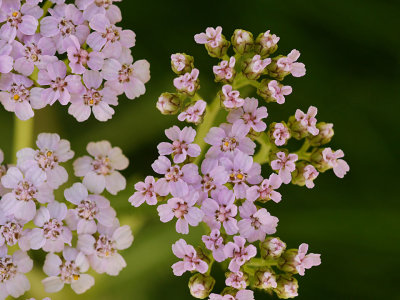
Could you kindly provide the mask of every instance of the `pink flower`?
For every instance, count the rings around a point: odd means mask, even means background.
[[[174,79],[173,84],[174,82],[174,85],[178,91],[187,93],[191,95],[197,90],[198,86],[198,82],[199,70],[195,68],[189,73],[189,72]]]
[[[226,279],[225,284],[239,290],[244,289],[248,286],[247,285],[246,279],[243,272],[239,271],[238,272],[234,272],[230,273],[229,274]]]
[[[64,203],[60,203],[55,201],[56,202],[49,203],[47,207],[42,207],[38,210],[34,219],[34,223],[37,227],[30,232],[30,245],[32,249],[37,250],[41,248],[47,252],[61,252],[64,248],[65,244],[71,245],[72,235],[71,231],[68,227],[64,226],[63,222],[67,214],[68,209]]]
[[[11,167],[1,179],[3,186],[11,191],[3,196],[0,202],[0,207],[6,215],[13,215],[17,218],[25,221],[29,221],[33,219],[36,213],[36,203],[46,203],[54,200],[53,190],[44,184],[46,177],[44,173],[35,171],[37,169],[31,169],[23,172],[16,167]]]
[[[276,154],[277,158],[278,159],[271,161],[271,166],[273,170],[279,170],[279,175],[281,178],[283,183],[287,184],[290,183],[291,179],[291,174],[296,168],[295,162],[299,159],[298,158],[297,154],[291,154],[287,155],[283,152],[279,152]]]
[[[197,165],[190,163],[191,164],[186,164],[181,167],[178,165],[171,165],[170,161],[166,156],[160,156],[152,165],[153,170],[157,173],[165,176],[158,180],[155,185],[155,189],[156,193],[162,196],[167,196],[170,192],[174,197],[178,197],[186,195],[189,191],[189,184],[194,184],[200,182],[200,177],[198,173],[198,169]]]
[[[300,53],[299,51],[294,49],[289,53],[287,57],[283,57],[277,60],[277,67],[286,72],[290,72],[294,77],[300,77],[304,76],[306,72],[305,65],[302,63],[296,62],[299,57],[300,57]]]
[[[90,21],[94,16],[98,14],[105,15],[112,24],[119,23],[122,19],[121,10],[117,6],[112,3],[115,2],[119,2],[122,0],[109,0],[105,1],[91,0],[76,0],[75,2],[78,8],[83,11],[83,16],[85,20]]]
[[[268,49],[272,48],[276,46],[280,39],[280,37],[278,37],[274,34],[271,34],[269,29],[263,35],[260,40],[260,42],[262,46]]]
[[[150,64],[145,60],[139,60],[133,63],[133,56],[129,55],[120,61],[113,59],[109,59],[105,61],[102,71],[103,78],[107,80],[106,86],[115,90],[118,95],[125,93],[128,99],[134,99],[144,94],[146,90],[145,85],[150,79]]]
[[[225,80],[230,81],[233,77],[235,70],[234,71],[235,64],[236,62],[235,57],[231,56],[229,60],[230,61],[226,60],[221,61],[219,65],[213,66],[213,71],[216,76],[219,80]]]
[[[204,100],[199,100],[195,102],[195,104],[190,106],[184,111],[178,115],[178,120],[180,121],[184,121],[186,120],[187,122],[197,124],[201,121],[206,109],[207,104]]]
[[[196,131],[191,127],[186,127],[181,130],[176,125],[164,131],[166,135],[172,142],[172,143],[163,142],[158,145],[159,155],[167,155],[172,154],[174,163],[178,164],[183,162],[186,160],[187,156],[192,157],[196,157],[200,155],[201,149],[197,144],[193,144],[194,139],[196,135]]]
[[[186,59],[185,55],[179,53],[171,55],[171,62],[173,66],[174,66],[176,70],[180,72],[181,71],[185,69],[186,65]]]
[[[221,158],[220,162],[225,168],[229,175],[229,181],[235,186],[233,187],[236,198],[240,199],[244,199],[246,196],[246,192],[249,187],[247,183],[252,184],[258,184],[262,181],[261,172],[261,168],[260,164],[253,162],[253,157],[246,154],[242,152],[237,152],[232,159],[225,157]]]
[[[290,86],[284,86],[280,84],[275,80],[271,80],[268,84],[268,88],[270,92],[272,98],[275,99],[278,104],[284,104],[285,102],[285,97],[283,96],[290,95],[292,92],[292,87]]]
[[[99,235],[94,236],[86,234],[80,235],[78,237],[78,249],[87,255],[91,266],[97,273],[105,273],[112,276],[117,276],[122,269],[127,266],[123,257],[118,252],[118,250],[123,250],[129,248],[133,241],[132,233],[130,227],[126,225],[120,227],[118,220],[116,218],[112,227],[105,227],[99,224],[98,227],[98,231]]]
[[[283,146],[287,141],[290,137],[290,132],[287,126],[286,126],[282,123],[278,123],[274,125],[273,135],[274,141],[277,146]]]
[[[270,238],[267,243],[263,243],[263,247],[266,247],[268,251],[268,256],[273,258],[277,258],[281,256],[286,249],[286,244],[283,242],[278,238]]]
[[[235,294],[237,295],[233,296],[229,294],[224,295],[224,296],[212,293],[213,294],[210,294],[209,300],[254,300],[254,292],[250,290],[240,290]]]
[[[183,260],[172,265],[173,272],[175,276],[182,276],[183,273],[187,271],[197,271],[203,274],[208,270],[208,264],[204,261],[199,258],[196,251],[193,246],[187,244],[185,240],[181,239],[176,242],[176,243],[172,245],[172,250],[175,256]]]
[[[112,147],[108,141],[103,141],[99,142],[92,142],[88,144],[87,149],[88,153],[94,157],[86,156],[78,158],[74,163],[74,167],[75,175],[79,177],[84,177],[83,183],[88,189],[90,191],[97,194],[102,193],[104,189],[114,195],[126,188],[126,179],[118,171],[126,169],[130,161],[123,155],[122,150],[118,147]]]
[[[269,179],[264,179],[260,185],[261,186],[253,186],[247,189],[246,196],[247,200],[253,202],[257,200],[266,201],[271,200],[276,203],[280,202],[282,197],[280,193],[274,190],[277,189],[281,186],[282,180],[280,176],[276,174],[271,174]]]
[[[1,6],[0,17],[0,23],[4,24],[0,27],[0,38],[6,41],[10,42],[14,40],[16,36],[29,35],[34,35],[38,26],[38,18],[42,15],[42,11],[39,7],[38,10],[32,10],[28,4],[21,5],[21,1],[4,1]]]
[[[201,44],[206,44],[210,46],[211,48],[215,48],[219,45],[222,40],[222,28],[223,27],[219,26],[214,29],[215,28],[209,27],[207,28],[205,33],[196,34],[194,37],[196,43]]]
[[[177,218],[176,227],[176,232],[183,234],[189,234],[189,224],[192,226],[196,226],[202,221],[204,214],[200,209],[194,206],[196,203],[199,196],[197,192],[189,192],[187,195],[179,197],[170,198],[167,203],[162,205],[158,206],[157,210],[159,214],[161,221],[165,223],[171,221],[175,217]]]
[[[253,155],[256,145],[251,139],[247,137],[249,131],[249,127],[245,124],[243,120],[238,120],[231,124],[221,124],[220,127],[212,127],[204,139],[204,141],[212,146],[207,152],[206,157],[213,158],[218,158],[231,155],[239,151],[249,155]]]
[[[311,165],[307,165],[304,169],[303,172],[303,176],[305,179],[305,181],[306,187],[310,189],[314,187],[315,185],[313,181],[319,174],[319,173],[315,168],[315,167]]]
[[[306,128],[309,133],[315,136],[319,133],[319,129],[316,128],[316,123],[317,121],[315,117],[317,113],[317,108],[313,106],[310,106],[306,114],[302,111],[299,109],[296,110],[295,117],[298,122],[305,128]]]
[[[232,235],[238,232],[237,220],[235,218],[237,214],[237,207],[234,203],[235,201],[235,197],[233,192],[224,186],[218,189],[211,192],[211,197],[204,200],[201,208],[205,215],[204,220],[209,226],[212,229],[220,229],[221,225],[222,224],[227,234]]]
[[[30,249],[29,240],[29,230],[24,228],[25,222],[17,219],[13,216],[6,216],[0,209],[0,247],[4,245],[13,246],[18,243],[19,248],[24,251],[28,251]]]
[[[83,274],[89,270],[89,264],[88,260],[84,254],[76,249],[67,246],[63,251],[63,256],[61,259],[59,256],[52,253],[47,254],[43,268],[44,272],[50,277],[45,278],[42,282],[47,293],[54,293],[62,290],[65,284],[70,284],[75,293],[80,294],[84,293],[94,285],[94,279],[91,275]]]
[[[87,44],[95,51],[101,51],[106,57],[119,58],[124,50],[124,48],[130,48],[134,47],[136,40],[136,36],[134,32],[130,30],[122,30],[121,28],[111,24],[110,20],[104,15],[100,14],[95,14],[91,19],[89,23],[90,28],[94,30],[87,38]]]
[[[252,73],[255,73],[256,75],[260,75],[264,70],[271,62],[271,58],[261,59],[261,56],[259,55],[255,55],[252,59],[249,65],[250,66],[248,66]]]
[[[86,121],[90,116],[92,112],[97,120],[104,122],[112,118],[115,110],[109,105],[117,105],[118,103],[117,92],[107,86],[103,88],[101,86],[103,81],[99,71],[86,70],[83,76],[83,80],[84,86],[81,93],[77,93],[72,95],[70,100],[71,104],[68,110],[68,113],[75,117],[79,123],[80,122]]]
[[[155,191],[155,184],[156,182],[153,176],[147,176],[144,182],[139,182],[135,184],[135,188],[136,192],[129,198],[129,201],[133,206],[138,207],[145,202],[149,205],[156,205],[157,203],[157,195]]]
[[[24,76],[13,74],[2,74],[0,81],[0,101],[4,107],[8,111],[15,112],[17,117],[22,120],[27,120],[33,117],[34,115],[33,109],[40,109],[46,106],[46,103],[42,100],[41,95],[44,89],[36,87],[32,88],[33,82],[29,79]]]
[[[243,107],[236,109],[230,111],[227,117],[228,122],[234,124],[237,120],[242,119],[248,128],[252,129],[256,132],[263,132],[267,128],[266,124],[262,120],[268,117],[267,108],[263,106],[258,108],[258,100],[254,98],[245,98]]]
[[[59,5],[54,8],[49,10],[51,16],[47,16],[42,19],[40,23],[40,33],[45,37],[55,38],[54,39],[57,45],[57,51],[61,54],[65,53],[70,45],[74,45],[70,37],[76,37],[81,45],[83,45],[88,37],[90,30],[85,21],[82,14],[75,5],[71,4],[67,5]]]
[[[70,75],[66,76],[67,72],[67,67],[63,61],[58,61],[53,63],[48,64],[46,70],[39,70],[37,82],[41,85],[45,86],[49,85],[50,87],[45,89],[42,94],[42,100],[47,104],[53,105],[57,99],[63,106],[69,103],[71,98],[71,94],[79,94],[82,90],[81,77],[77,75]]]
[[[227,183],[228,179],[228,174],[223,166],[219,166],[217,160],[213,159],[207,159],[207,158],[203,160],[201,167],[201,171],[203,175],[201,182],[201,189],[204,194],[205,198],[208,198],[209,192],[218,188]]]
[[[30,272],[33,266],[33,261],[29,257],[26,252],[19,250],[15,251],[12,256],[7,254],[7,247],[3,245],[0,249],[0,299],[6,299],[10,295],[15,298],[21,297],[24,293],[30,289],[30,285],[29,281],[24,274]]]
[[[46,181],[50,187],[56,189],[68,180],[68,174],[64,167],[63,167],[58,164],[69,160],[74,156],[74,152],[70,148],[70,142],[61,138],[58,134],[43,133],[38,136],[36,143],[39,149],[35,150],[30,148],[23,149],[17,152],[18,165],[29,163],[40,172],[44,173],[46,177]]]
[[[346,173],[350,170],[350,168],[346,161],[339,159],[345,156],[342,150],[338,150],[334,152],[333,152],[331,148],[325,148],[322,153],[323,157],[323,160],[331,167],[332,167],[334,172],[337,177],[342,178],[343,178]]]
[[[64,191],[64,195],[66,200],[77,206],[76,208],[68,210],[67,218],[66,219],[67,223],[72,230],[77,230],[77,234],[94,234],[97,230],[97,226],[96,221],[106,227],[112,226],[116,216],[115,210],[110,206],[110,202],[105,197],[98,195],[89,195],[87,188],[82,183],[75,183],[72,187]]]
[[[306,254],[308,250],[308,244],[304,243],[300,245],[298,254],[295,258],[296,265],[296,269],[301,276],[304,276],[305,270],[305,269],[309,269],[314,266],[317,266],[321,264],[320,254],[317,254],[311,253],[307,255]]]
[[[16,58],[14,67],[16,71],[26,76],[32,75],[35,66],[39,69],[46,69],[47,64],[56,62],[58,59],[54,56],[56,51],[56,46],[54,42],[51,38],[44,37],[39,34],[35,34],[24,39],[24,43],[23,44],[17,41],[13,41],[13,48],[15,58]]]
[[[220,234],[220,231],[217,229],[213,229],[210,234],[209,236],[205,235],[202,236],[202,240],[204,243],[207,249],[211,250],[214,258],[217,262],[221,262],[225,260],[226,259],[224,251],[224,241]]]
[[[255,246],[251,245],[245,246],[246,240],[242,237],[238,236],[234,236],[234,242],[230,242],[225,246],[224,250],[226,257],[231,258],[231,260],[228,269],[233,272],[238,272],[243,264],[252,258],[256,256],[257,250]]]
[[[244,99],[240,98],[240,94],[239,91],[233,90],[232,86],[227,84],[222,87],[223,99],[223,104],[226,108],[231,109],[242,107],[244,103]]]
[[[266,234],[273,234],[276,232],[276,228],[279,221],[277,217],[271,216],[269,212],[264,208],[259,209],[250,201],[245,201],[239,209],[242,220],[238,222],[239,231],[241,236],[246,238],[249,242],[262,241],[265,239]]]
[[[75,36],[71,36],[72,45],[67,48],[67,52],[69,61],[69,65],[73,73],[78,74],[83,74],[86,70],[87,66],[88,67],[93,70],[98,71],[102,69],[104,62],[104,56],[101,52],[93,51],[89,52],[86,50],[81,48],[80,44],[78,40]]]
[[[12,56],[10,56],[11,52],[12,52],[13,48],[10,44],[3,40],[0,40],[0,73],[6,74],[11,72],[13,70],[14,60]]]

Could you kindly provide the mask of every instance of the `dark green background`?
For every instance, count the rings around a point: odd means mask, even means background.
[[[286,54],[293,48],[301,51],[301,60],[307,67],[307,77],[286,80],[295,89],[283,106],[269,105],[269,122],[284,120],[298,108],[305,109],[311,104],[319,107],[318,120],[335,123],[335,136],[331,147],[343,149],[351,168],[350,172],[342,181],[329,172],[319,177],[313,190],[291,186],[282,188],[283,200],[279,205],[270,205],[272,213],[280,218],[277,234],[293,248],[304,242],[309,243],[311,252],[322,253],[322,265],[306,272],[306,276],[300,279],[299,299],[400,299],[398,272],[400,266],[398,173],[399,103],[400,88],[399,81],[399,1],[350,1],[346,0],[326,1],[278,1],[258,0],[236,1],[124,1],[120,4],[124,17],[123,26],[137,32],[137,45],[133,51],[135,59],[147,58],[150,62],[152,78],[147,85],[148,93],[133,102],[121,97],[114,118],[105,124],[93,120],[79,125],[61,106],[47,108],[39,112],[36,119],[36,132],[56,132],[71,141],[73,149],[81,156],[88,141],[106,139],[121,147],[131,160],[131,165],[125,174],[130,180],[126,191],[111,199],[124,223],[131,224],[135,232],[135,241],[131,248],[123,253],[129,265],[118,277],[96,276],[96,285],[91,291],[81,296],[74,296],[69,287],[51,299],[133,299],[142,300],[165,299],[192,299],[187,289],[188,273],[181,278],[173,277],[170,265],[176,260],[171,251],[171,244],[178,239],[173,223],[164,224],[160,222],[154,207],[133,208],[127,201],[135,182],[151,172],[151,164],[157,156],[156,144],[164,138],[163,130],[177,121],[175,117],[162,117],[154,107],[160,92],[173,90],[169,56],[174,52],[185,52],[195,56],[195,64],[200,69],[202,92],[210,100],[215,90],[211,68],[216,61],[208,57],[203,47],[194,43],[193,34],[204,31],[205,27],[221,25],[226,36],[230,36],[236,28],[248,29],[256,35],[268,29],[281,37],[278,53]],[[12,115],[1,110],[1,146],[10,157],[12,134]],[[33,296],[45,295],[37,278],[33,278]],[[201,229],[194,230],[187,241],[197,243]],[[270,299],[267,294],[256,299]],[[224,278],[219,278],[220,288]]]

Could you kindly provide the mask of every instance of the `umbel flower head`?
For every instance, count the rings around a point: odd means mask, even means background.
[[[268,31],[261,33],[254,39],[252,33],[238,28],[229,41],[222,33],[222,27],[218,26],[195,35],[195,41],[199,44],[204,44],[209,55],[219,60],[210,71],[211,77],[220,87],[213,101],[209,101],[200,95],[200,71],[195,65],[193,57],[185,53],[176,53],[171,56],[171,68],[177,76],[173,82],[176,91],[162,93],[156,106],[162,114],[178,114],[178,121],[192,124],[195,128],[173,126],[165,131],[168,141],[162,141],[158,146],[159,156],[152,165],[157,177],[147,176],[144,182],[135,183],[135,193],[128,199],[135,208],[145,203],[156,206],[161,222],[167,223],[174,220],[176,231],[181,234],[191,234],[191,228],[203,223],[206,231],[197,247],[188,244],[183,238],[172,245],[172,251],[179,260],[171,268],[176,277],[186,272],[194,273],[189,282],[190,293],[197,298],[215,300],[253,300],[255,288],[284,299],[296,297],[298,292],[297,274],[303,276],[306,270],[321,263],[320,254],[307,254],[308,244],[302,243],[299,249],[288,249],[285,243],[276,236],[279,220],[269,212],[269,206],[285,201],[281,188],[289,183],[313,188],[319,175],[330,169],[341,179],[349,170],[349,165],[342,159],[344,155],[342,150],[335,151],[325,146],[333,137],[332,124],[317,121],[317,107],[300,108],[286,120],[266,121],[275,105],[283,105],[294,89],[283,82],[287,76],[302,77],[306,72],[305,64],[298,62],[301,53],[294,49],[287,55],[272,55],[277,51],[280,38]],[[214,292],[213,266],[218,263],[226,269],[225,282],[227,287],[223,291]],[[248,87],[255,87],[252,93]],[[298,141],[304,144],[299,148]]]
[[[120,224],[109,200],[102,194],[106,186],[104,177],[126,168],[129,162],[118,147],[113,148],[109,142],[105,141],[89,144],[88,148],[95,157],[88,160],[83,157],[77,159],[73,165],[78,165],[83,158],[86,162],[85,169],[94,170],[99,166],[98,156],[102,155],[100,161],[110,162],[109,172],[103,176],[96,176],[87,183],[83,174],[83,182],[77,182],[64,189],[64,199],[59,197],[55,201],[54,192],[68,181],[69,175],[65,166],[74,156],[69,141],[62,139],[57,134],[43,133],[37,137],[36,149],[24,148],[17,152],[17,165],[3,165],[3,153],[0,149],[0,178],[1,182],[0,205],[0,300],[4,299],[10,295],[18,298],[31,288],[25,273],[31,272],[33,261],[29,256],[33,251],[40,251],[47,255],[42,269],[47,276],[42,282],[47,293],[59,292],[65,285],[69,285],[78,294],[84,293],[94,285],[95,281],[93,276],[86,273],[91,269],[98,273],[106,273],[115,277],[127,264],[119,252],[129,247],[134,240],[129,226]],[[125,188],[126,179],[120,173],[110,182],[119,189],[110,189],[115,194]],[[103,187],[93,192],[91,188],[96,185]]]
[[[118,105],[118,96],[124,94],[130,99],[134,99],[144,94],[146,90],[145,85],[150,79],[149,63],[145,60],[133,60],[131,49],[136,45],[136,34],[131,30],[125,30],[116,24],[122,20],[121,10],[112,2],[120,2],[116,0],[101,1],[85,0],[66,1],[61,0],[44,2],[40,0],[6,0],[0,2],[0,101],[6,110],[14,113],[21,121],[34,117],[34,111],[57,102],[68,107],[68,113],[75,117],[78,122],[86,121],[92,113],[97,120],[104,121],[111,119],[115,112],[113,106]]]

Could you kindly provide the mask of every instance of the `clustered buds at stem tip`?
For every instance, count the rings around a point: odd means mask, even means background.
[[[30,289],[30,283],[25,274],[31,271],[34,261],[26,254],[30,250],[41,250],[47,253],[43,267],[43,271],[48,277],[42,280],[46,293],[54,293],[60,291],[68,283],[76,294],[82,294],[94,285],[94,277],[87,273],[90,267],[96,272],[116,276],[127,265],[119,251],[129,248],[134,240],[129,225],[121,226],[115,212],[108,199],[101,195],[106,189],[111,195],[125,189],[126,179],[118,172],[128,167],[129,162],[119,147],[112,147],[108,141],[89,143],[87,149],[90,155],[77,158],[73,164],[75,176],[82,178],[82,183],[78,182],[63,191],[66,203],[55,201],[54,191],[68,181],[69,174],[63,165],[74,157],[69,141],[62,139],[57,134],[41,133],[36,140],[36,149],[28,148],[20,149],[17,153],[17,165],[3,165],[4,154],[0,151],[0,299],[5,299],[8,295],[19,297]],[[78,239],[73,239],[74,234]]]
[[[254,300],[253,289],[260,289],[284,299],[296,297],[298,288],[296,274],[303,276],[306,270],[321,263],[319,254],[307,254],[308,245],[303,242],[298,249],[288,249],[285,243],[277,237],[271,236],[276,233],[279,220],[268,212],[266,205],[282,202],[282,195],[278,190],[282,185],[291,183],[312,188],[318,175],[332,168],[338,177],[343,177],[349,168],[343,157],[343,152],[321,147],[329,142],[333,135],[332,124],[316,121],[317,108],[311,105],[305,113],[299,109],[286,121],[266,123],[269,110],[256,98],[246,97],[242,87],[252,86],[267,103],[285,104],[285,96],[292,94],[292,87],[282,84],[283,79],[290,74],[297,78],[305,75],[305,66],[297,61],[300,55],[299,51],[293,50],[286,56],[268,57],[277,50],[278,37],[268,31],[261,33],[254,41],[252,33],[241,29],[235,30],[230,43],[222,34],[222,27],[207,28],[205,33],[195,34],[195,41],[199,44],[204,44],[209,55],[220,60],[212,69],[215,82],[222,85],[210,106],[200,95],[199,69],[195,68],[193,56],[181,53],[173,54],[171,58],[172,69],[178,76],[173,82],[176,89],[174,93],[162,93],[156,107],[164,114],[179,114],[178,119],[198,126],[196,130],[188,126],[181,129],[175,125],[165,131],[169,141],[158,144],[159,155],[152,167],[158,178],[147,176],[144,182],[138,182],[135,186],[136,191],[129,200],[135,208],[145,203],[156,206],[161,222],[174,221],[177,233],[190,235],[191,227],[204,223],[208,230],[202,237],[202,244],[196,248],[182,239],[173,244],[172,251],[180,260],[172,266],[174,275],[180,276],[187,271],[194,273],[189,282],[190,293],[197,298],[215,300]],[[215,281],[211,274],[215,262],[227,267],[226,278],[226,288],[219,294],[212,292]],[[299,151],[291,152],[285,146],[292,142],[292,138],[305,141]],[[226,122],[214,125],[217,115],[221,116],[220,112],[225,112]],[[270,175],[264,179],[261,170],[269,167]],[[231,42],[235,53],[228,53]],[[259,250],[255,245],[259,241]]]

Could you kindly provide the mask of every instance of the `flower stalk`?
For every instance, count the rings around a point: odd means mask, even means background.
[[[20,120],[18,117],[14,116],[14,126],[13,149],[13,153],[16,154],[19,150],[27,147],[31,147],[33,143],[34,121],[34,119],[32,118],[28,120],[24,121]],[[14,159],[13,164],[16,164],[16,157],[14,154],[13,161]]]

